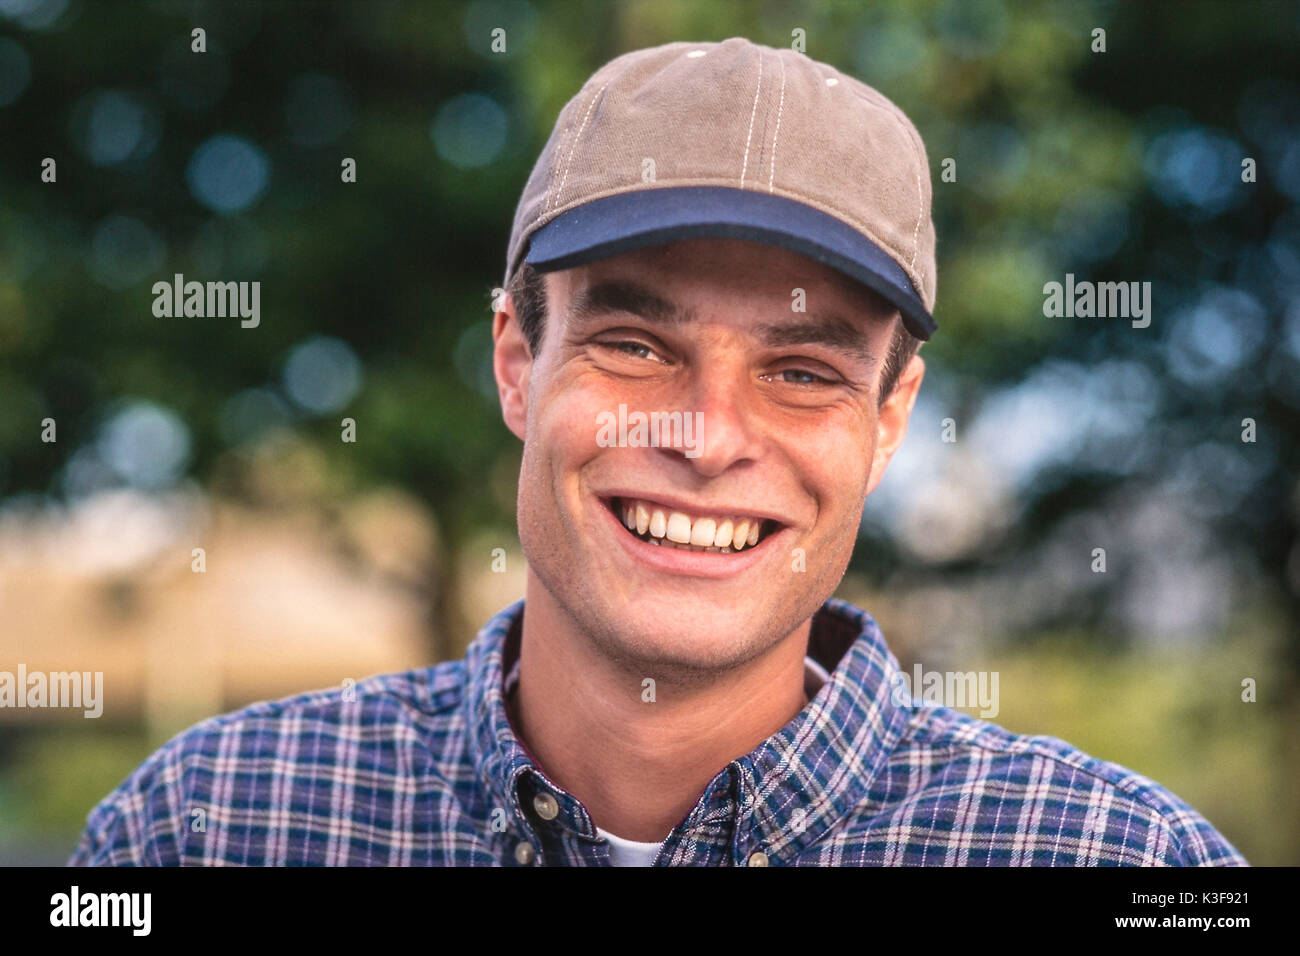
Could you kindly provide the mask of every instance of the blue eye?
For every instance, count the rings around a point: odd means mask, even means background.
[[[599,343],[601,347],[609,349],[619,354],[638,359],[653,359],[658,356],[653,347],[645,343],[634,340],[618,340]]]
[[[783,376],[801,376],[805,380],[794,382],[787,379],[785,380],[792,384],[829,384],[828,380],[822,377],[801,369],[787,369],[778,373]]]

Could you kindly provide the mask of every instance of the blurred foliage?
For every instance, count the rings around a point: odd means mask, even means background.
[[[1048,361],[1133,361],[1160,383],[1134,460],[1113,468],[1089,453],[1019,489],[1017,520],[974,552],[932,567],[879,537],[859,552],[860,569],[960,577],[1024,552],[1084,507],[1187,471],[1199,495],[1236,495],[1214,522],[1217,539],[1246,550],[1296,616],[1297,588],[1283,571],[1297,544],[1293,490],[1300,400],[1296,352],[1266,346],[1287,338],[1286,306],[1300,285],[1300,221],[1280,175],[1300,129],[1300,50],[1293,4],[912,2],[906,3],[479,2],[463,4],[74,4],[54,28],[23,30],[21,18],[3,24],[26,56],[30,87],[0,112],[0,495],[69,490],[69,460],[95,442],[124,399],[144,399],[176,413],[189,437],[188,474],[210,479],[221,456],[246,454],[250,435],[231,435],[232,402],[242,397],[316,441],[349,486],[387,480],[412,489],[434,507],[455,543],[485,525],[511,526],[512,499],[482,493],[482,477],[516,447],[501,423],[490,376],[488,307],[518,194],[558,111],[594,68],[624,50],[682,38],[719,39],[738,34],[779,46],[804,29],[809,53],[882,87],[919,125],[935,171],[941,333],[923,350],[947,411],[966,421],[994,387],[1017,383]],[[1201,296],[1222,286],[1248,295],[1251,348],[1217,377],[1198,383],[1168,374]],[[1042,285],[1071,271],[1080,279],[1152,280],[1159,308],[1152,328],[1138,334],[1122,321],[1043,319]],[[322,334],[346,343],[364,368],[364,386],[337,416],[302,409],[284,397],[283,368],[293,347]],[[250,331],[227,319],[155,319],[150,284],[178,272],[190,278],[261,279],[263,324]],[[217,136],[237,136],[268,168],[264,194],[235,211],[205,207],[193,185],[195,156]],[[1178,192],[1177,168],[1152,170],[1152,143],[1179,134],[1192,162],[1219,163],[1216,144],[1237,149],[1226,168],[1197,169],[1199,177],[1237,176],[1237,154],[1257,156],[1260,182],[1204,196],[1204,181]],[[124,96],[142,130],[128,156],[97,156],[87,139],[115,115],[96,96]],[[1066,602],[1049,624],[1102,623],[1103,593]],[[1259,421],[1260,438],[1247,465],[1237,433],[1246,414]],[[341,414],[358,420],[357,445],[336,441]],[[43,417],[59,422],[57,446],[34,440]],[[489,151],[472,167],[447,160],[457,147]],[[124,250],[114,251],[112,216],[131,219]],[[503,139],[485,146],[475,124],[504,123]],[[39,182],[42,157],[59,159],[58,185]],[[208,53],[189,53],[191,25],[206,27]],[[957,182],[938,182],[939,160],[958,158]],[[342,156],[358,160],[358,183],[339,182]],[[1107,29],[1107,53],[1088,51],[1093,27]],[[491,29],[507,29],[507,53],[490,52]],[[1214,454],[1201,475],[1192,452],[1208,442]],[[154,268],[131,275],[140,257]]]
[[[97,730],[61,730],[47,734],[26,736],[16,753],[11,754],[13,774],[6,779],[3,818],[23,820],[25,836],[60,842],[75,841],[86,818],[85,794],[89,792],[106,794],[115,787],[158,746],[127,730],[106,731]]]

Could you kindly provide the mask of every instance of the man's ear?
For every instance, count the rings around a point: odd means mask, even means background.
[[[912,357],[900,375],[891,394],[887,397],[879,412],[877,424],[877,439],[867,491],[868,495],[876,488],[889,462],[902,442],[924,373],[925,368],[923,359],[917,355]]]
[[[507,426],[521,441],[525,440],[529,381],[532,367],[532,355],[526,338],[520,326],[512,297],[507,294],[501,297],[499,310],[494,314],[493,325],[494,352],[493,365],[504,421]]]

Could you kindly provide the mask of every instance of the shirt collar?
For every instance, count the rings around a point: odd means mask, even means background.
[[[804,683],[805,695],[810,699],[829,678],[829,674],[823,666],[810,656],[805,656],[805,678]],[[504,688],[505,696],[508,700],[514,687],[518,682],[520,667],[519,661],[516,657],[514,661],[506,670],[504,681]],[[505,658],[503,650],[503,668]]]
[[[681,826],[715,824],[724,817],[731,821],[732,855],[738,862],[759,849],[775,864],[798,855],[861,802],[903,733],[910,713],[893,699],[900,669],[870,614],[838,599],[828,599],[815,615],[807,653],[831,674],[809,703],[786,726],[719,772]],[[595,826],[578,800],[548,779],[518,738],[507,716],[504,676],[517,657],[524,606],[522,599],[503,610],[485,625],[466,652],[470,744],[476,772],[491,796],[493,810],[504,809],[521,830],[535,836],[536,817],[525,808],[543,790],[556,798],[560,815],[553,821],[579,835],[596,839]]]

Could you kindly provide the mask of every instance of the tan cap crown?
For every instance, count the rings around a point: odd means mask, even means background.
[[[834,218],[884,253],[905,274],[914,303],[925,306],[919,322],[928,338],[936,290],[935,235],[931,215],[931,184],[926,154],[918,131],[898,107],[869,86],[791,49],[773,49],[738,37],[718,43],[678,42],[624,54],[598,69],[563,109],[525,187],[514,218],[507,259],[506,284],[525,256],[531,236],[563,214],[609,196],[680,187],[727,187],[784,198]]]

